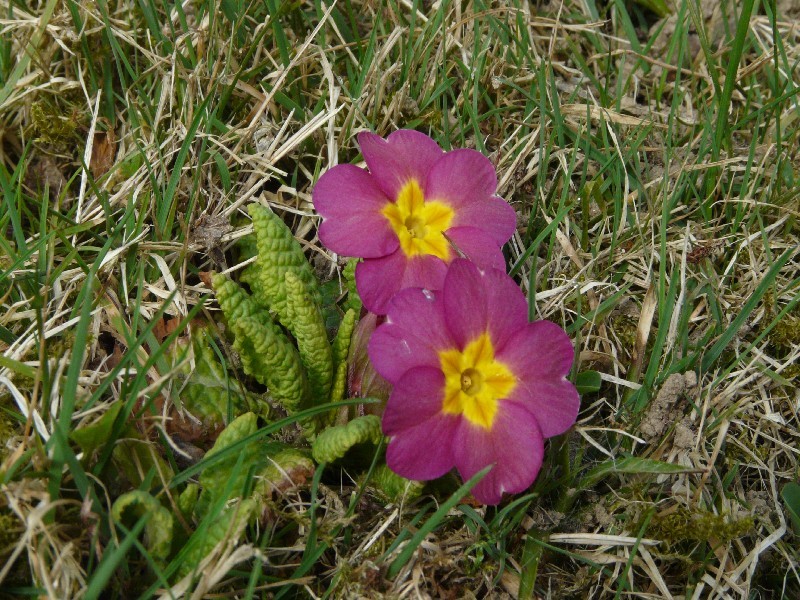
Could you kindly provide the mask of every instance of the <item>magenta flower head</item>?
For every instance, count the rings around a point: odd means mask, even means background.
[[[409,288],[398,293],[389,305],[386,322],[374,332],[368,350],[377,371],[394,385],[383,415],[383,432],[390,437],[386,460],[391,469],[408,479],[426,480],[438,478],[456,466],[464,481],[488,465],[495,465],[472,491],[475,498],[485,504],[498,504],[504,492],[515,493],[527,489],[535,479],[542,464],[545,439],[565,432],[576,420],[579,407],[578,391],[566,378],[573,361],[573,346],[563,329],[548,321],[527,322],[527,303],[521,290],[504,272],[493,269],[482,270],[468,260],[455,259],[449,267],[441,292]]]
[[[384,139],[367,131],[360,133],[357,140],[370,172],[348,164],[335,166],[320,177],[313,191],[313,201],[316,209],[324,219],[319,229],[319,237],[323,244],[338,254],[366,259],[356,268],[356,285],[365,307],[376,314],[386,314],[390,299],[401,289],[408,287],[440,289],[449,263],[461,253],[483,268],[505,268],[501,247],[513,234],[516,224],[515,212],[503,199],[496,196],[497,179],[494,167],[486,157],[474,150],[462,149],[445,152],[430,137],[412,130],[397,130]]]

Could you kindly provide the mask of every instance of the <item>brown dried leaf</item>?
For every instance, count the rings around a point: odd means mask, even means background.
[[[163,340],[176,330],[181,323],[181,319],[177,318],[168,319],[163,317],[153,326],[153,334],[159,344],[163,342]]]
[[[204,448],[210,448],[224,427],[222,423],[214,424],[208,423],[194,418],[188,414],[181,414],[175,406],[171,406],[165,426],[166,431],[170,437],[179,442],[179,446],[182,444],[190,444]]]
[[[206,287],[211,288],[213,287],[212,283],[212,279],[213,271],[198,271],[198,276],[201,281]]]
[[[314,474],[313,463],[298,465],[283,469],[284,475],[280,480],[271,482],[273,494],[279,495],[284,495],[290,491],[304,486],[306,482],[310,481]]]
[[[643,302],[637,330],[635,347],[632,354],[631,367],[629,371],[629,377],[631,381],[636,381],[643,365],[646,347],[649,339],[654,317],[658,302],[655,285],[651,285],[646,294]]]
[[[109,171],[113,165],[116,152],[116,137],[114,129],[110,128],[106,131],[101,131],[95,132],[92,147],[92,155],[90,161],[90,167],[93,177],[97,179]]]

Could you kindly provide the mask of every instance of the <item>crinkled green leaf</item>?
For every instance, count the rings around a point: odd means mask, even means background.
[[[218,302],[228,322],[235,322],[244,317],[254,317],[260,320],[272,323],[272,319],[266,309],[261,306],[237,284],[226,276],[218,273],[212,276],[212,285],[215,291]]]
[[[332,279],[320,284],[319,288],[322,300],[322,313],[326,328],[330,332],[334,332],[339,326],[343,315],[342,310],[338,304],[342,294],[340,279]]]
[[[204,470],[199,479],[202,490],[196,504],[195,513],[200,519],[208,514],[211,507],[220,501],[242,496],[246,488],[250,497],[255,500],[258,506],[263,508],[263,502],[276,490],[282,490],[301,483],[313,474],[314,466],[307,452],[277,443],[266,443],[262,441],[254,441],[229,453],[211,468]],[[233,421],[218,437],[213,448],[205,455],[209,459],[256,432],[257,428],[256,417],[253,413],[247,413]]]
[[[227,377],[225,371],[215,355],[211,343],[211,334],[204,328],[196,328],[191,335],[191,346],[193,353],[193,360],[184,360],[176,375],[184,379],[185,383],[179,394],[184,408],[192,414],[202,420],[204,427],[217,428],[226,424],[229,403],[235,418],[248,410],[249,404],[258,405],[255,395],[245,397],[236,382]],[[179,348],[170,353],[174,355],[181,351]]]
[[[328,400],[333,375],[332,352],[319,305],[313,301],[306,287],[293,271],[287,271],[285,275],[286,297],[286,312],[289,318],[291,332],[295,337],[301,361],[305,368],[309,383],[312,400],[312,405],[324,403]]]
[[[347,300],[343,307],[347,310],[352,310],[356,315],[360,314],[362,307],[362,302],[357,290],[355,280],[355,270],[361,259],[351,259],[346,264],[342,271],[342,276],[345,282],[348,292]]]
[[[334,369],[337,369],[341,363],[346,362],[356,322],[356,313],[351,308],[344,314],[332,346],[332,352]]]
[[[206,526],[199,527],[189,539],[186,545],[190,550],[182,558],[178,574],[179,579],[192,572],[203,560],[210,553],[220,544],[236,544],[248,522],[257,512],[257,503],[251,499],[246,499],[224,508],[221,513],[214,517],[208,517],[214,519]]]
[[[255,236],[246,235],[237,241],[236,248],[238,251],[236,258],[238,263],[242,263],[257,256],[258,252],[256,243]],[[237,225],[241,226],[245,225],[245,218],[241,217],[241,222]]]
[[[125,404],[121,402],[117,402],[112,405],[98,420],[91,425],[75,430],[70,434],[70,438],[80,447],[84,454],[88,457],[105,444],[111,436],[112,430],[117,417]]]
[[[178,508],[186,521],[190,520],[195,510],[200,491],[200,485],[193,483],[189,483],[183,491],[178,497],[177,502]]]
[[[125,523],[129,528],[145,514],[151,515],[145,526],[145,542],[148,550],[153,558],[162,563],[169,557],[174,533],[174,517],[160,502],[148,493],[140,490],[136,490],[121,495],[113,504],[111,513],[113,518],[117,521]]]
[[[203,471],[198,480],[202,489],[196,505],[196,512],[199,517],[205,516],[211,505],[227,492],[226,499],[240,495],[246,485],[248,474],[254,464],[263,464],[266,460],[266,443],[252,443],[229,454],[210,468]],[[206,454],[206,458],[210,458],[257,431],[257,416],[253,413],[246,413],[233,421],[220,433],[214,445]]]
[[[286,304],[285,273],[293,272],[305,287],[312,300],[317,306],[321,305],[321,298],[317,281],[302,249],[290,230],[280,218],[265,207],[255,203],[250,205],[248,210],[252,219],[258,252],[257,260],[242,273],[242,280],[250,285],[256,302],[263,307],[276,312],[281,322],[291,330],[290,321],[287,317]]]
[[[291,413],[307,407],[309,396],[308,382],[298,352],[279,327],[271,319],[267,311],[261,309],[245,291],[225,276],[215,275],[212,281],[219,303],[234,335],[234,348],[239,352],[245,372],[268,387],[273,398],[280,403]]]
[[[114,467],[121,471],[132,487],[139,488],[148,479],[148,475],[152,470],[156,476],[149,478],[149,489],[154,489],[170,479],[174,474],[171,467],[162,457],[151,442],[141,439],[141,435],[133,426],[128,425],[123,431],[112,452],[112,459]]]
[[[332,346],[334,369],[333,381],[330,392],[330,402],[337,402],[342,401],[347,391],[348,369],[348,354],[350,347],[356,322],[356,313],[352,310],[348,310],[343,317]],[[332,423],[336,419],[337,411],[331,411],[328,415],[328,424]]]
[[[312,455],[318,463],[327,463],[343,458],[351,448],[359,444],[366,443],[379,444],[382,438],[380,418],[374,415],[367,415],[357,418],[344,425],[330,427],[318,435],[312,446]]]
[[[386,464],[381,464],[375,468],[371,478],[370,483],[378,493],[390,502],[405,501],[410,501],[419,497],[424,486],[423,482],[409,480],[395,473]]]
[[[339,402],[343,399],[346,392],[347,382],[347,370],[348,366],[346,362],[342,362],[338,366],[336,371],[331,389],[330,402]]]
[[[269,388],[272,397],[281,404],[291,414],[309,407],[310,394],[307,377],[296,349],[283,334],[251,317],[245,317],[231,324],[235,336],[234,347],[240,354],[244,370]]]

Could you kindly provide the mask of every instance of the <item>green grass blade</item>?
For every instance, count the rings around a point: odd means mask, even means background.
[[[0,106],[4,105],[6,101],[12,93],[20,79],[28,67],[32,58],[39,46],[55,9],[58,4],[58,0],[49,0],[42,10],[38,19],[38,25],[23,54],[18,61],[16,66],[8,79],[0,91]]]
[[[149,513],[143,515],[126,535],[120,544],[112,548],[107,548],[102,559],[89,580],[83,596],[84,600],[96,600],[102,597],[109,582],[117,569],[126,559],[128,553],[139,537],[150,517]]]
[[[491,465],[481,470],[456,490],[447,501],[443,503],[437,511],[421,526],[404,547],[389,567],[387,574],[389,579],[393,579],[411,558],[426,536],[439,526],[451,509],[455,507],[462,498],[466,496],[477,483],[492,469]]]
[[[708,371],[719,357],[731,341],[773,284],[783,268],[792,256],[798,252],[798,247],[789,247],[783,253],[772,265],[764,276],[756,289],[744,304],[738,314],[719,338],[706,352],[702,353],[701,367],[702,371]]]

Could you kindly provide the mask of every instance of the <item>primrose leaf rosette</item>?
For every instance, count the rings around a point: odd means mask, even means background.
[[[439,477],[456,467],[465,481],[490,464],[494,468],[471,490],[476,499],[487,504],[499,504],[503,494],[523,491],[535,480],[542,463],[545,439],[565,432],[576,421],[580,395],[566,378],[573,362],[573,347],[564,330],[549,321],[528,322],[526,298],[513,280],[500,270],[482,270],[469,260],[457,259],[451,262],[440,293],[422,289],[403,289],[390,303],[386,322],[374,332],[368,350],[377,371],[394,385],[383,416],[383,432],[390,437],[387,453],[387,466],[407,479],[429,480]]]
[[[355,269],[357,289],[365,307],[372,312],[385,315],[391,299],[400,289],[411,287],[440,289],[449,263],[460,255],[468,257],[482,267],[503,268],[505,264],[501,248],[515,230],[516,214],[509,204],[496,195],[497,179],[494,165],[476,150],[458,149],[445,153],[431,137],[412,130],[397,130],[384,139],[367,131],[358,134],[358,142],[369,172],[352,165],[336,165],[321,176],[313,191],[313,200],[316,210],[324,219],[319,229],[320,240],[333,251],[345,256],[364,258]]]
[[[239,354],[243,371],[268,388],[270,396],[291,415],[316,405],[342,400],[346,390],[346,358],[355,322],[355,312],[346,312],[332,346],[329,340],[322,308],[320,288],[297,240],[280,218],[263,206],[253,205],[248,209],[252,218],[258,254],[255,262],[240,277],[250,288],[251,294],[223,274],[215,274],[212,278],[212,285],[233,336],[233,347]],[[322,414],[300,422],[307,439],[313,439],[321,426],[332,421],[332,414]],[[269,411],[261,405],[259,413],[265,417]]]

